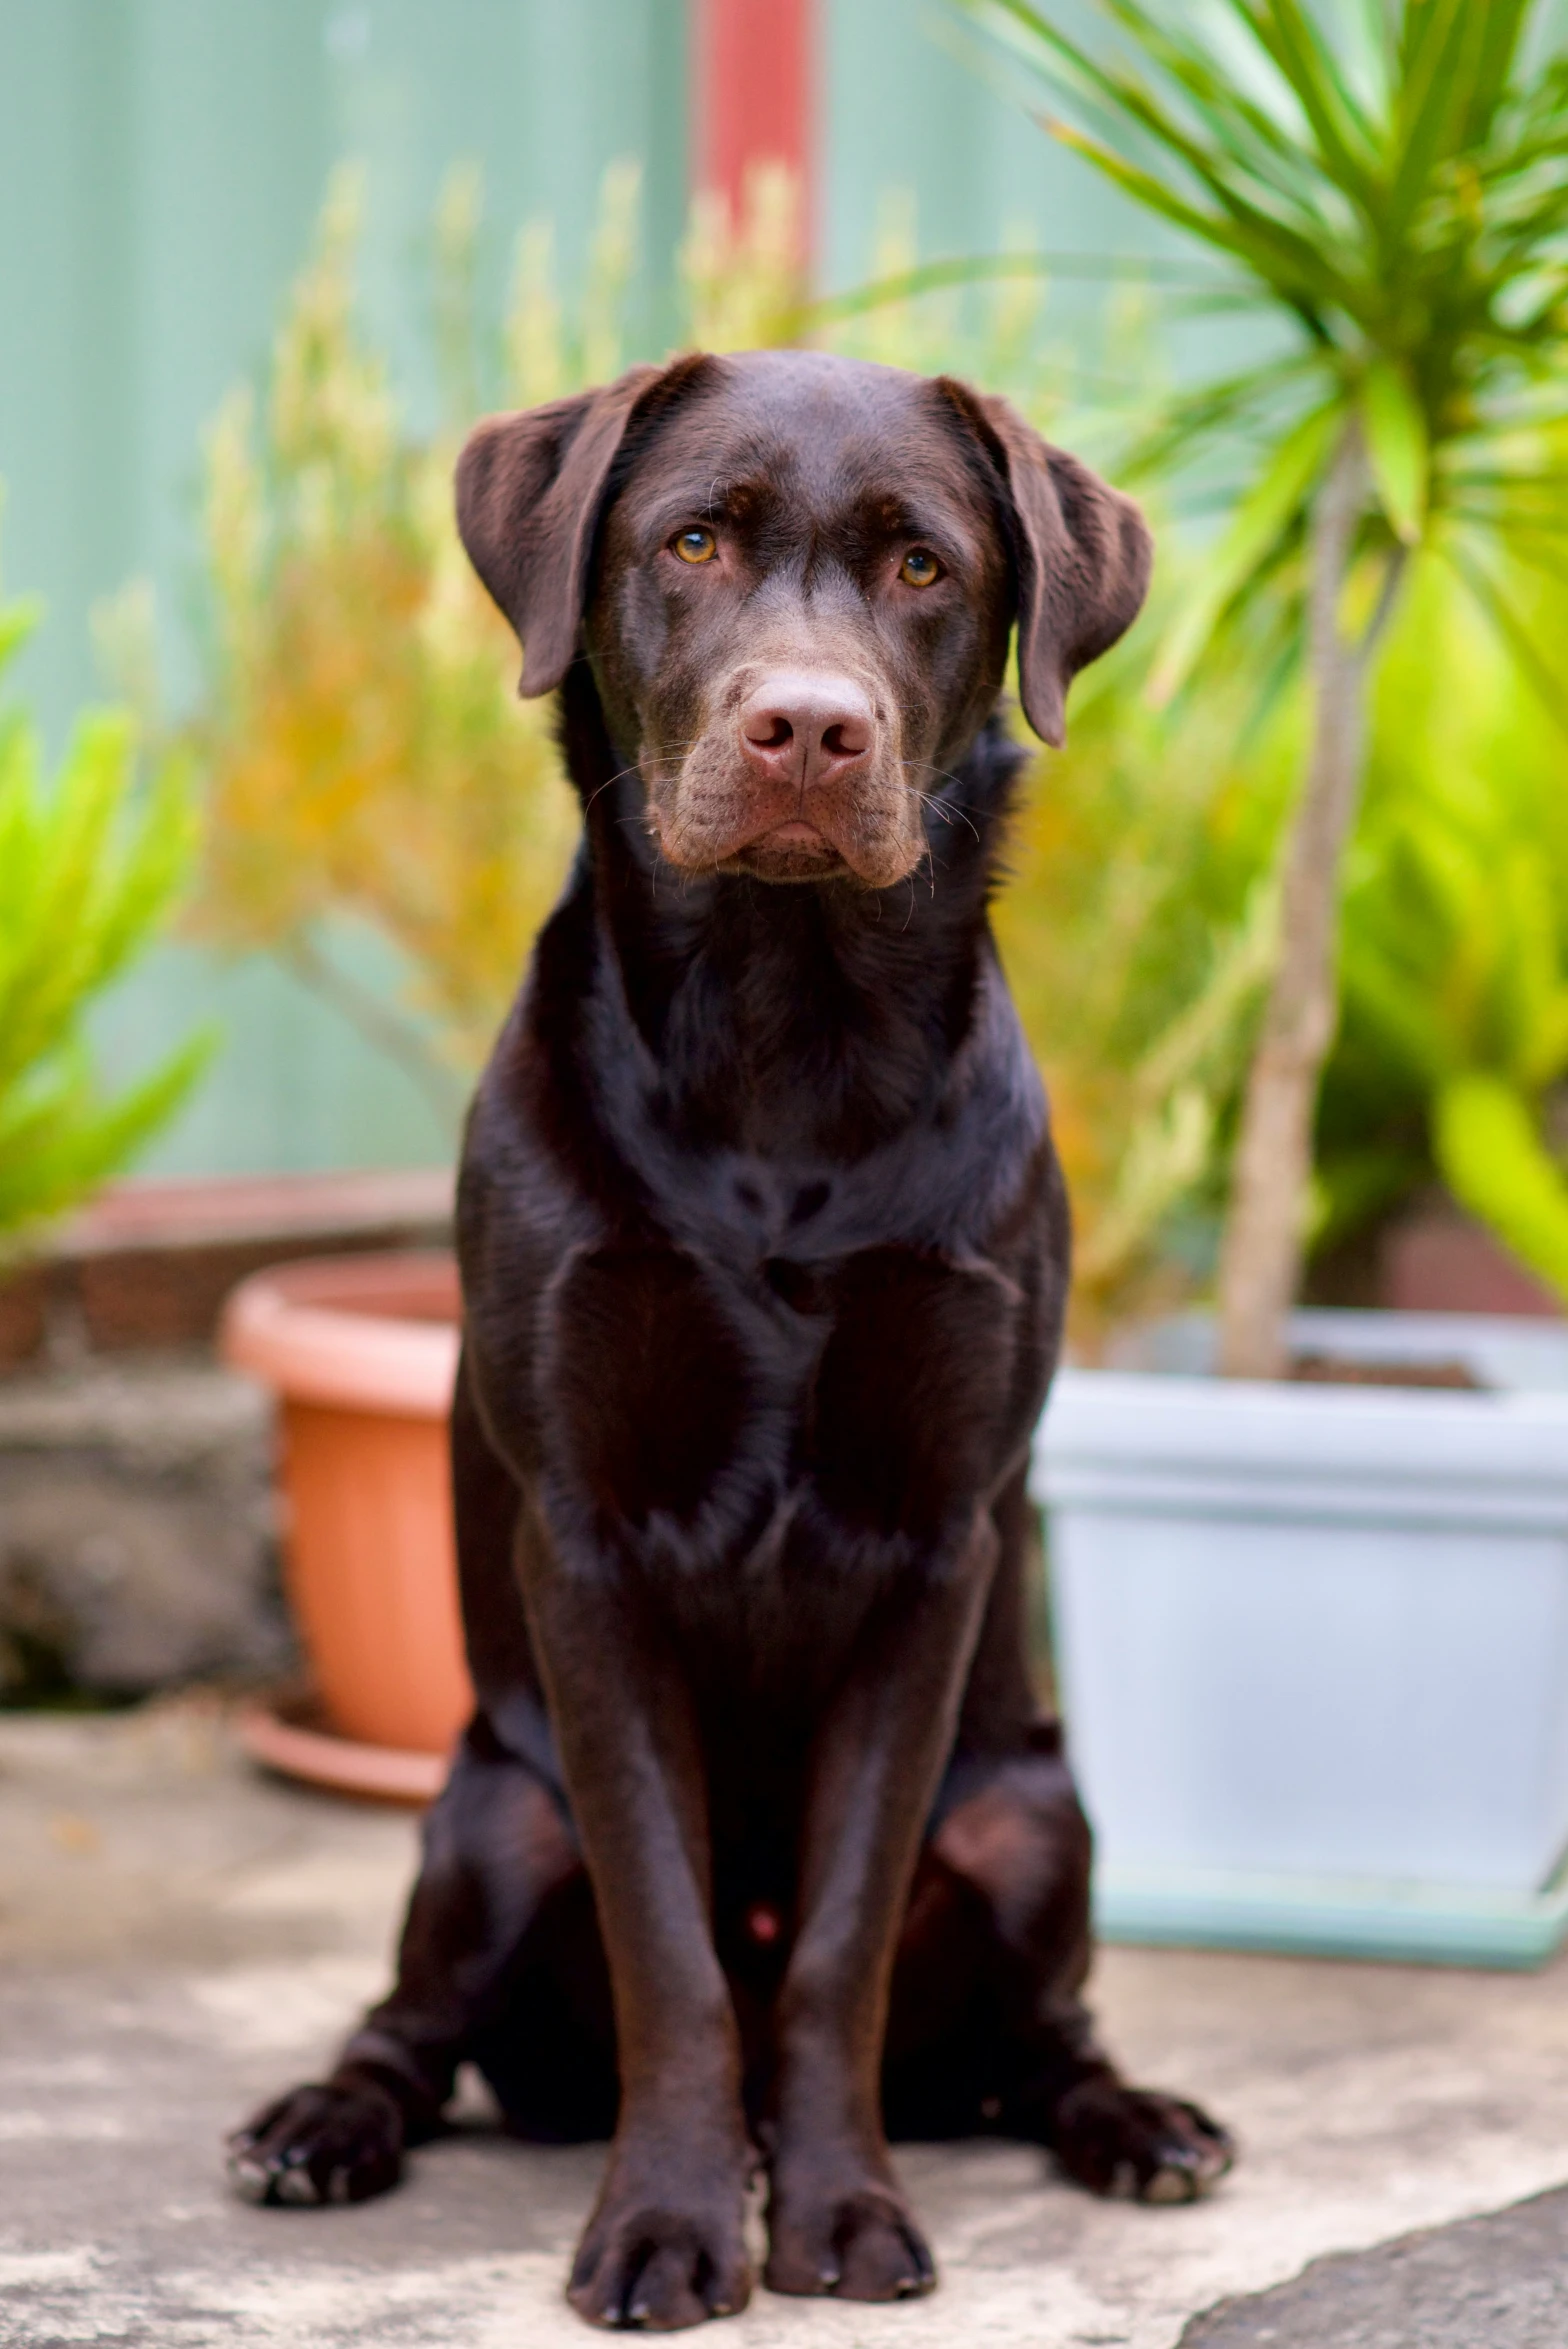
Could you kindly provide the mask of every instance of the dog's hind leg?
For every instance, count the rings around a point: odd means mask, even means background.
[[[394,1989],[350,2038],[329,2079],[296,2088],[259,2112],[229,2142],[229,2172],[234,2185],[247,2199],[283,2205],[362,2200],[397,2183],[404,2148],[436,2133],[460,2060],[485,2053],[483,2042],[507,2016],[529,1964],[529,1941],[541,1913],[580,1871],[580,1858],[554,1797],[530,1768],[500,1747],[483,1713],[467,1731],[447,1785],[425,1824],[423,1862],[406,1915]]]
[[[889,2133],[901,2137],[991,2132],[1042,2144],[1073,2180],[1097,2192],[1157,2201],[1195,2200],[1230,2167],[1234,2151],[1227,2133],[1197,2106],[1174,2096],[1127,2086],[1100,2045],[1081,1995],[1090,1962],[1090,1836],[1053,1723],[1043,1720],[1031,1731],[1029,1751],[981,1766],[959,1762],[952,1773],[958,1794],[926,1847],[913,1889],[894,1978],[882,2085]]]
[[[1155,2201],[1193,2199],[1231,2166],[1231,2140],[1199,2108],[1175,2097],[1127,2087],[1098,2043],[1082,1994],[1092,1955],[1090,1909],[1091,1839],[1055,1721],[1038,1715],[1030,1670],[1027,1595],[1036,1559],[1036,1530],[1020,1470],[993,1508],[1002,1551],[965,1695],[958,1740],[913,1885],[894,1974],[882,2078],[888,2133],[901,2137],[966,2135],[986,2129],[1048,2146],[1068,2175],[1098,2193],[1127,2192]]]
[[[287,2205],[365,2199],[397,2182],[404,2147],[436,2133],[460,2060],[497,2049],[497,2032],[516,2012],[519,1987],[532,1974],[533,1934],[552,1946],[582,1862],[555,1782],[548,1726],[537,1690],[511,1559],[516,1491],[486,1443],[460,1377],[453,1419],[454,1486],[459,1554],[479,1710],[460,1744],[446,1787],[425,1821],[422,1863],[403,1928],[395,1987],[349,2039],[329,2079],[296,2088],[260,2111],[229,2141],[229,2171],[236,2188],[250,2200]]]

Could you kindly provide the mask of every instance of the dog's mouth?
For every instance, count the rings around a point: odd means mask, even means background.
[[[850,869],[840,851],[813,823],[798,817],[773,826],[724,859],[720,869],[775,881],[816,880]]]
[[[925,851],[925,836],[896,762],[886,757],[868,769],[864,764],[806,790],[796,775],[758,776],[738,761],[723,734],[712,730],[678,761],[651,751],[644,770],[646,823],[663,859],[688,873],[742,875],[770,883],[833,883],[880,890],[905,877]]]

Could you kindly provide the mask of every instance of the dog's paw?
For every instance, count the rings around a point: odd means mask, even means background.
[[[1056,2110],[1052,2138],[1055,2155],[1067,2175],[1098,2194],[1166,2204],[1192,2202],[1202,2197],[1232,2167],[1236,2149],[1228,2132],[1194,2104],[1157,2092],[1136,2089],[1096,2078],[1067,2093]]]
[[[348,2085],[307,2085],[296,2089],[262,2110],[227,2140],[227,2170],[233,2188],[244,2198],[262,2205],[296,2206],[359,2202],[393,2187],[399,2180],[405,2136],[403,2114],[391,2094],[371,2082]]]
[[[750,2298],[753,2279],[744,2241],[743,2179],[719,2188],[704,2185],[686,2196],[671,2178],[660,2182],[612,2171],[576,2254],[568,2289],[569,2303],[589,2322],[617,2329],[676,2330],[740,2311]]]
[[[870,2178],[854,2187],[829,2194],[780,2190],[776,2180],[769,2210],[770,2249],[764,2277],[770,2288],[781,2293],[810,2295],[831,2294],[844,2299],[873,2302],[891,2301],[931,2291],[935,2282],[934,2260],[903,2196],[886,2180]]]

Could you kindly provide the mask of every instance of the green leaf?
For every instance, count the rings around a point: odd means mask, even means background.
[[[1296,351],[1231,378],[1215,380],[1195,391],[1168,400],[1118,455],[1119,474],[1130,481],[1141,476],[1158,476],[1192,459],[1217,435],[1238,443],[1254,436],[1271,411],[1277,414],[1284,395],[1307,393],[1324,379],[1323,361],[1313,353]]]
[[[217,1030],[207,1027],[191,1037],[151,1073],[120,1094],[103,1099],[78,1055],[68,1056],[30,1096],[0,1104],[0,1231],[8,1243],[15,1234],[63,1214],[128,1164],[175,1111],[208,1068],[220,1040]]]
[[[1568,733],[1568,696],[1558,667],[1544,654],[1504,590],[1474,555],[1458,544],[1449,543],[1442,546],[1443,555],[1506,644],[1558,725]]]
[[[1543,1144],[1528,1104],[1512,1086],[1496,1076],[1472,1072],[1453,1081],[1440,1092],[1432,1109],[1435,1162],[1456,1199],[1490,1228],[1509,1250],[1568,1302],[1568,1183]]]
[[[15,598],[0,608],[0,670],[4,667],[33,632],[42,616],[43,609],[42,598]]]
[[[1473,111],[1465,65],[1476,57],[1475,20],[1487,12],[1472,0],[1405,0],[1400,77],[1394,95],[1392,154],[1394,166],[1387,204],[1387,220],[1397,239],[1407,235],[1419,207],[1431,192],[1435,171],[1450,158]]]
[[[1345,1000],[1377,1036],[1381,1054],[1424,1088],[1434,1089],[1454,1074],[1455,1053],[1430,985],[1393,969],[1379,950],[1379,940],[1359,935],[1354,924],[1348,924],[1342,955],[1342,991]]]
[[[1238,173],[1234,130],[1245,109],[1228,101],[1216,114],[1194,99],[1192,109],[1218,147],[1207,147],[1141,82],[1122,70],[1101,65],[1025,0],[965,0],[971,11],[1024,53],[1042,76],[1077,102],[1078,110],[1110,129],[1159,146],[1201,187],[1217,209],[1210,211],[1139,163],[1130,151],[1077,125],[1041,116],[1043,126],[1139,201],[1209,245],[1242,259],[1278,296],[1298,305],[1338,305],[1359,312],[1358,288],[1337,262],[1341,242],[1333,222],[1310,207],[1310,175],[1297,175],[1293,165]],[[1114,0],[1114,13],[1133,29],[1146,21],[1154,38],[1157,21],[1150,11]],[[1283,184],[1292,176],[1301,179],[1298,191]],[[1295,221],[1280,216],[1294,203]]]
[[[1429,450],[1425,417],[1402,371],[1392,360],[1378,359],[1369,367],[1362,386],[1361,415],[1372,475],[1382,506],[1397,537],[1408,546],[1420,542],[1428,498]]]
[[[1224,219],[1208,212],[1076,125],[1041,115],[1040,122],[1050,135],[1092,164],[1115,185],[1144,206],[1206,244],[1238,259],[1276,290],[1281,284],[1323,300],[1336,299],[1342,291],[1306,239],[1230,197]]]
[[[125,711],[90,711],[79,717],[56,775],[45,778],[35,729],[21,708],[0,708],[0,1242],[75,1203],[121,1166],[172,1111],[210,1057],[210,1038],[196,1038],[142,1080],[112,1093],[96,1082],[84,1034],[93,999],[155,936],[189,871],[196,819],[192,778],[183,760],[165,757],[144,787],[137,779],[134,728]],[[0,664],[20,639],[30,614],[0,607]]]
[[[1139,48],[1184,91],[1206,134],[1275,206],[1283,200],[1297,211],[1314,211],[1321,180],[1310,152],[1305,150],[1294,113],[1283,119],[1255,101],[1208,44],[1181,33],[1133,0],[1100,0],[1138,41]],[[1231,0],[1244,8],[1246,0]]]
[[[1277,67],[1317,138],[1323,160],[1339,185],[1363,204],[1372,198],[1376,158],[1374,133],[1311,14],[1294,0],[1229,0],[1232,7]]]
[[[1343,412],[1338,400],[1326,403],[1300,421],[1280,443],[1262,474],[1239,504],[1196,593],[1180,613],[1156,658],[1148,690],[1156,707],[1168,703],[1189,679],[1226,611],[1274,553],[1286,532],[1297,518],[1324,463]]]

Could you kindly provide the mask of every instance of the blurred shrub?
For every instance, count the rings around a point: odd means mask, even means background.
[[[194,842],[193,804],[185,765],[164,758],[143,791],[136,782],[134,723],[125,711],[101,710],[80,718],[55,777],[45,779],[37,731],[20,706],[0,700],[0,1253],[15,1248],[35,1228],[75,1204],[127,1163],[182,1100],[207,1058],[210,1040],[198,1037],[123,1091],[105,1091],[96,1074],[85,1028],[92,1004],[155,937],[188,873]],[[36,608],[17,600],[0,606],[0,685],[36,620]]]
[[[1327,1076],[1318,1131],[1322,1237],[1328,1243],[1437,1180],[1568,1301],[1568,745],[1560,720],[1445,572],[1424,568],[1388,654],[1377,706],[1367,807],[1351,861],[1346,903],[1341,1032]],[[1550,577],[1536,585],[1531,634],[1548,643],[1568,632],[1568,594]]]
[[[1067,1174],[1075,1216],[1074,1338],[1090,1351],[1111,1322],[1178,1303],[1212,1275],[1235,1112],[1275,947],[1274,843],[1287,801],[1298,737],[1295,707],[1278,703],[1260,719],[1254,682],[1241,662],[1216,666],[1202,689],[1168,710],[1151,707],[1145,685],[1160,633],[1152,625],[1075,683],[1066,751],[1038,754],[1016,818],[1007,885],[994,912],[1000,945],[1022,1016],[1051,1091],[1055,1133]],[[1155,595],[1169,606],[1184,582],[1173,560]]]
[[[576,807],[560,779],[548,706],[515,699],[516,645],[461,553],[450,514],[455,432],[424,443],[402,429],[380,357],[367,346],[352,316],[358,186],[340,174],[327,201],[316,252],[296,285],[276,343],[264,403],[240,389],[225,402],[207,442],[205,519],[212,616],[207,694],[189,737],[207,786],[210,819],[196,930],[234,949],[270,947],[428,1073],[430,1026],[458,1063],[478,1063],[557,886],[576,831]],[[331,948],[332,916],[364,918],[399,949],[410,972],[416,1017],[406,1021],[354,993]]]

